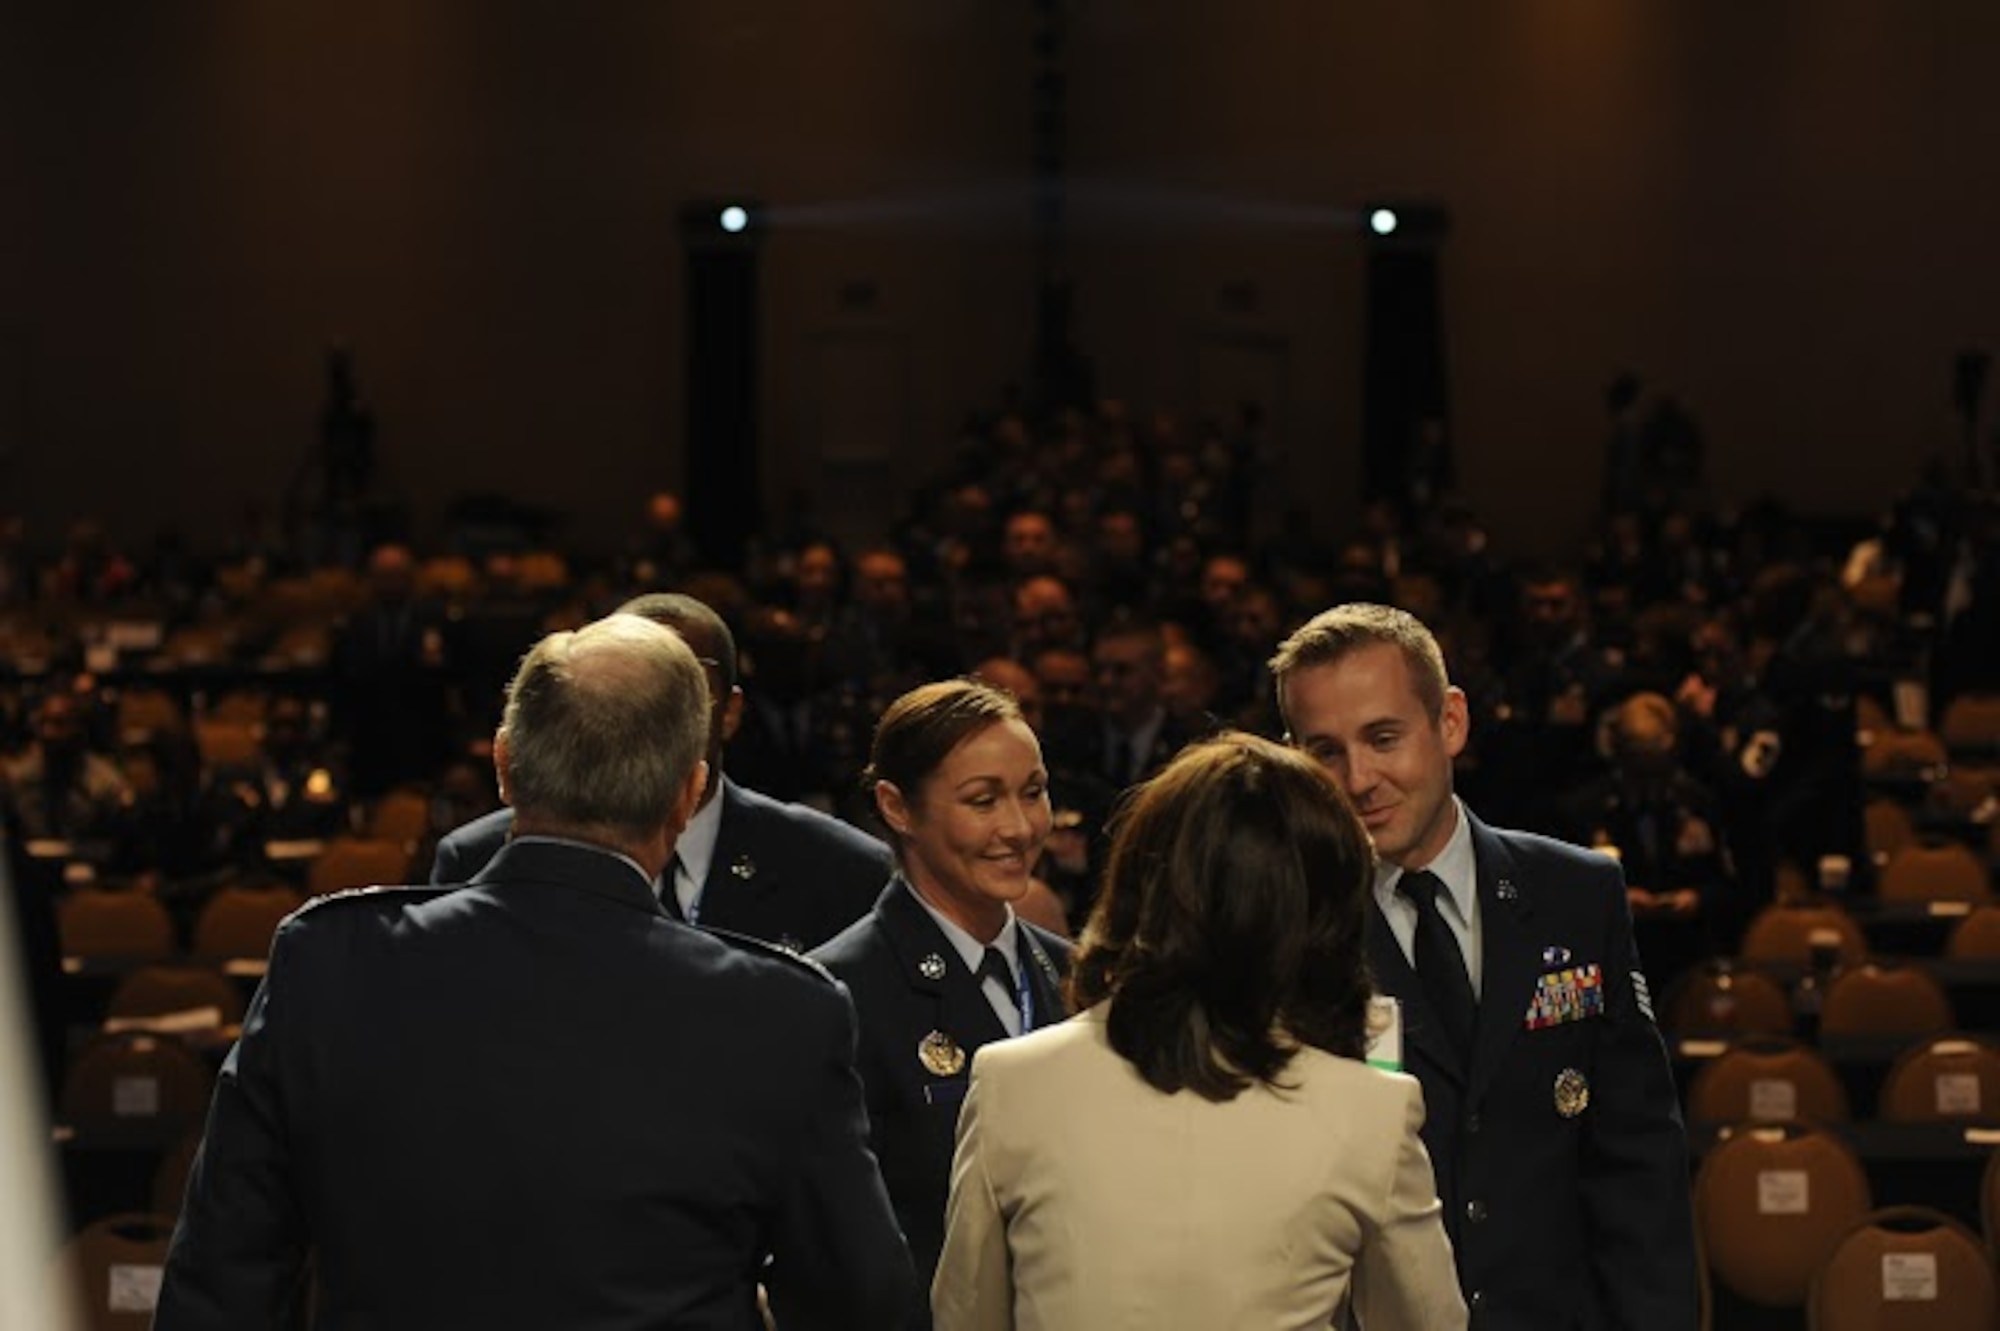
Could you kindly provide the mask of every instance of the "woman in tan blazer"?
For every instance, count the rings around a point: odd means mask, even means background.
[[[1233,733],[1190,747],[1140,792],[1116,829],[1103,892],[1086,930],[1070,983],[1080,1014],[1066,1023],[979,1050],[958,1128],[945,1242],[932,1293],[937,1331],[1085,1331],[1322,1328],[1351,1309],[1368,1331],[1452,1331],[1467,1324],[1427,1155],[1418,1135],[1424,1112],[1416,1080],[1362,1063],[1370,986],[1363,959],[1363,910],[1372,876],[1372,848],[1346,801],[1316,762],[1262,739]]]

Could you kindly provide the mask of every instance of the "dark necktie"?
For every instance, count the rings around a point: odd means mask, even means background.
[[[1413,950],[1415,967],[1424,992],[1462,1064],[1471,1050],[1476,1004],[1463,955],[1457,938],[1440,913],[1437,898],[1443,884],[1429,870],[1402,873],[1395,886],[1416,908],[1417,918]]]
[[[1010,1004],[1016,1003],[1018,998],[1014,973],[1001,951],[989,945],[985,950],[978,971],[982,983],[990,981],[998,984]]]

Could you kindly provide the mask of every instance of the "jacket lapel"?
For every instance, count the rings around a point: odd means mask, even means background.
[[[778,877],[771,867],[759,861],[753,843],[756,839],[736,786],[725,777],[718,798],[723,802],[716,838],[700,900],[700,921],[703,925],[758,935],[758,902],[778,885]]]
[[[1465,1082],[1465,1070],[1430,1006],[1417,975],[1403,953],[1371,891],[1367,907],[1366,941],[1370,964],[1380,991],[1400,1001],[1402,1012],[1403,1063],[1406,1069],[1412,1069],[1420,1061],[1457,1085]]]
[[[1532,911],[1511,854],[1490,829],[1474,818],[1471,823],[1476,859],[1482,935],[1482,985],[1469,1080],[1469,1096],[1476,1101],[1502,1063],[1511,1044],[1522,1028],[1538,973],[1539,954],[1532,930]]]
[[[878,901],[877,912],[901,974],[913,991],[936,1003],[934,1029],[952,1037],[969,1053],[986,1044],[1006,1038],[1006,1030],[980,990],[979,978],[967,970],[959,955],[916,898],[913,890],[898,874]]]

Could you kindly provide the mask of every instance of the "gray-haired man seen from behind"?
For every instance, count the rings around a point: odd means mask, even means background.
[[[706,781],[707,686],[697,658],[673,631],[623,614],[541,641],[514,678],[494,751],[502,793],[517,813],[514,839],[465,887],[371,889],[312,903],[279,928],[268,974],[223,1071],[166,1273],[155,1327],[167,1331],[274,1327],[295,1297],[309,1250],[319,1331],[477,1326],[629,1331],[650,1328],[757,1329],[760,1278],[785,1329],[897,1325],[914,1295],[914,1276],[867,1142],[851,1003],[823,971],[765,946],[688,929],[669,918],[650,891]]]

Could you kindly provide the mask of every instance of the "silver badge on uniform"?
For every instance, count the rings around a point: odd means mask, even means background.
[[[729,870],[732,875],[740,880],[748,880],[756,874],[756,866],[749,855],[744,854],[738,856],[731,865]]]
[[[942,957],[936,953],[928,953],[918,962],[919,975],[928,980],[935,981],[942,979],[946,971],[946,966]]]

